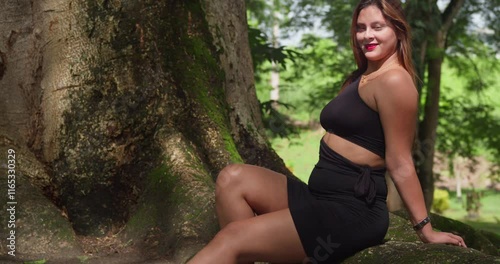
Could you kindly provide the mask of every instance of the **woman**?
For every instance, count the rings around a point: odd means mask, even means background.
[[[416,126],[418,94],[414,84],[415,74],[411,59],[409,26],[405,20],[398,0],[362,0],[355,9],[351,27],[351,40],[358,69],[351,74],[343,85],[341,93],[322,109],[320,120],[327,132],[320,142],[320,158],[311,174],[308,185],[288,178],[281,174],[256,166],[237,164],[226,167],[219,175],[216,185],[216,208],[222,231],[188,263],[251,263],[255,261],[267,261],[275,263],[332,263],[337,262],[365,248],[382,243],[389,223],[386,202],[387,190],[384,175],[387,168],[411,217],[411,223],[422,241],[428,243],[444,243],[466,247],[462,238],[450,233],[433,231],[428,219],[422,192],[414,167],[411,152]]]

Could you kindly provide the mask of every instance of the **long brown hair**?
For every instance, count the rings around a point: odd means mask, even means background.
[[[384,17],[392,25],[398,39],[397,48],[397,55],[399,63],[405,68],[412,78],[414,83],[416,82],[416,71],[414,67],[412,59],[411,36],[411,29],[405,17],[403,9],[399,0],[361,0],[356,7],[353,14],[350,31],[351,35],[351,47],[353,51],[355,59],[358,69],[352,72],[348,77],[342,86],[342,89],[359,77],[367,68],[367,59],[358,44],[356,37],[357,29],[356,31],[358,17],[361,10],[369,6],[374,5],[380,9]]]

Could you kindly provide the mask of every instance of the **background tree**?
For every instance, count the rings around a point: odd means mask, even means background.
[[[427,206],[430,208],[434,191],[434,176],[433,171],[440,107],[440,102],[442,86],[441,81],[443,62],[446,57],[456,56],[459,52],[459,56],[467,58],[476,57],[486,59],[495,51],[490,49],[485,53],[485,46],[471,40],[477,38],[479,34],[471,30],[472,28],[474,15],[481,14],[489,14],[487,10],[482,8],[487,2],[481,1],[450,0],[442,11],[438,7],[438,1],[410,1],[406,7],[408,15],[417,36],[422,36],[416,39],[416,47],[414,55],[417,62],[423,62],[416,65],[421,73],[421,78],[426,77],[423,86],[419,86],[420,94],[425,96],[422,100],[423,108],[421,112],[421,120],[419,125],[416,161],[417,171],[422,185]],[[484,89],[488,86],[482,76],[477,74],[469,79],[477,85],[478,90]],[[467,141],[464,137],[456,136],[462,133],[442,135],[443,136]],[[482,133],[476,136],[476,142],[482,141],[486,135]],[[468,66],[472,69],[477,68],[474,61],[469,61]],[[467,152],[467,156],[471,156],[472,152],[470,148],[465,148],[463,152]],[[490,147],[496,148],[491,144]]]

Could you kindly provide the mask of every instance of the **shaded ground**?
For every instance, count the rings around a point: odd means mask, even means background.
[[[0,256],[0,263],[4,264],[17,263],[48,264],[52,263],[57,264],[120,264],[140,264],[144,263],[161,264],[175,264],[164,257],[160,257],[152,255],[146,255],[142,250],[124,243],[115,235],[109,235],[111,236],[99,237],[76,237],[82,249],[82,254],[78,256],[69,256],[65,255],[65,252],[46,254],[43,258],[23,257],[22,255],[15,259],[10,257]]]

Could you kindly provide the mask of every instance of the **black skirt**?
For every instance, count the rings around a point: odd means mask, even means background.
[[[374,168],[355,164],[332,150],[325,142],[321,140],[319,161],[315,166],[309,179],[308,185],[300,181],[288,178],[287,184],[289,208],[303,247],[308,258],[304,263],[337,263],[363,249],[382,243],[389,225],[389,217],[386,203],[387,189],[385,178],[385,168]]]

